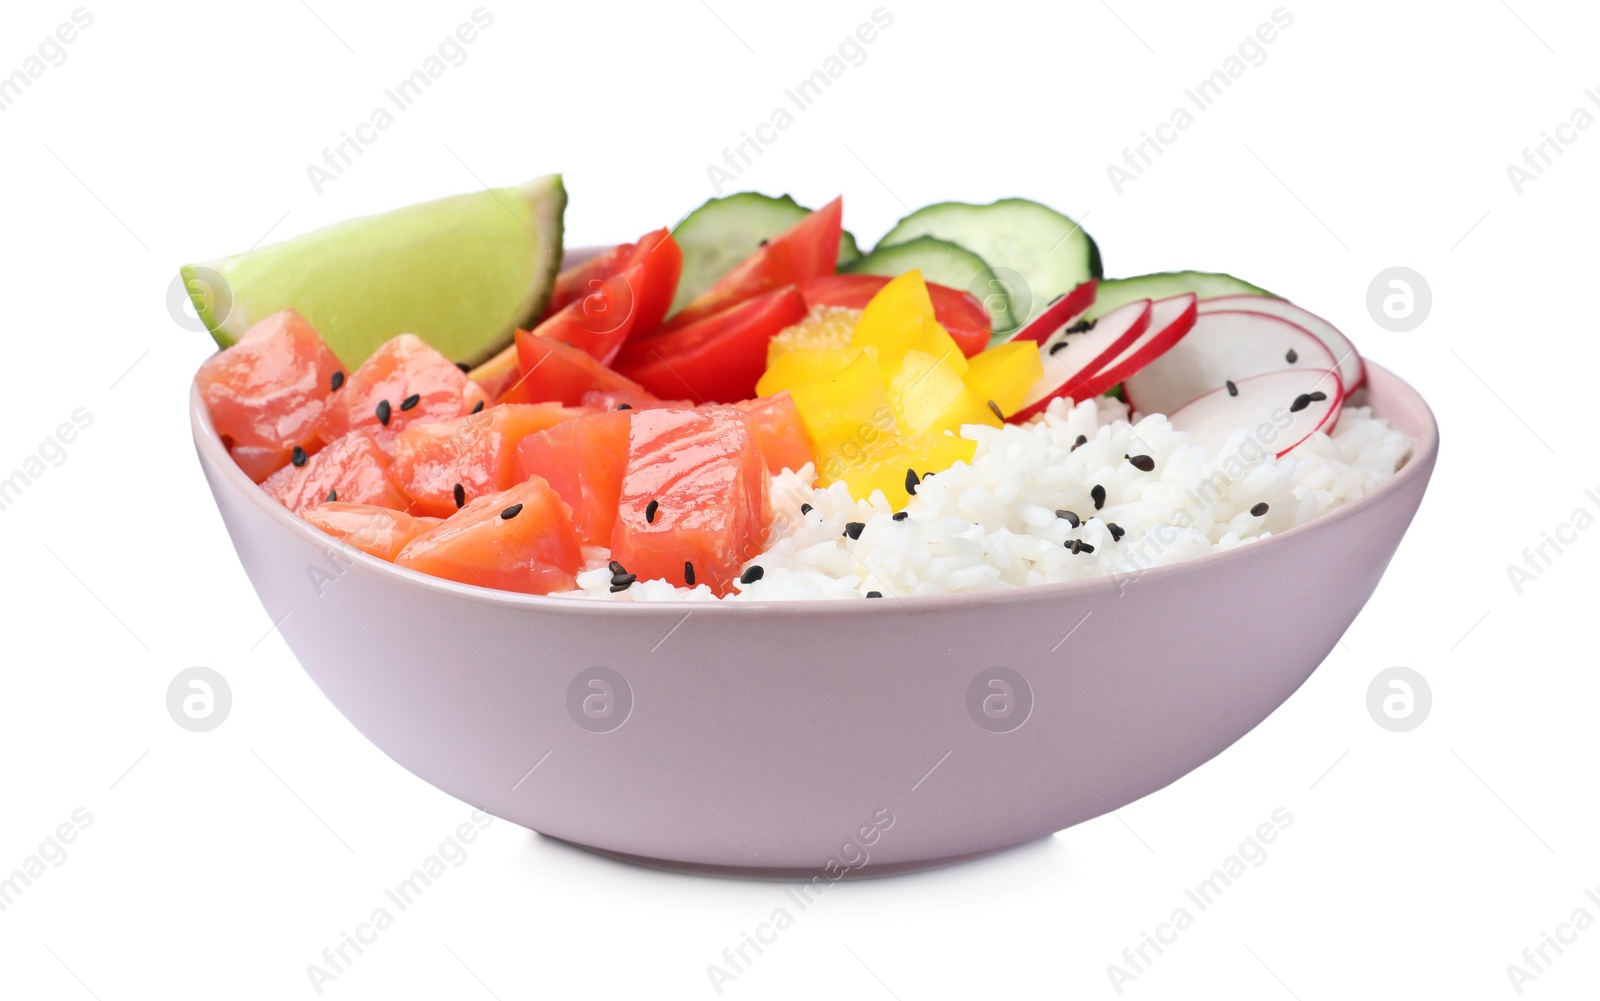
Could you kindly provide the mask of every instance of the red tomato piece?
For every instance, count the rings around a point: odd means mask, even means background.
[[[384,343],[351,374],[336,398],[341,405],[329,408],[324,432],[338,437],[356,429],[369,432],[385,452],[390,452],[399,433],[409,425],[458,417],[470,413],[476,405],[489,402],[484,391],[444,355],[413,334],[402,334]]]
[[[615,273],[620,270],[634,249],[634,243],[622,243],[562,271],[557,275],[553,288],[551,298],[541,319],[547,319],[592,291],[591,280]]]
[[[517,448],[516,464],[519,477],[542,476],[569,507],[574,529],[582,544],[605,547],[610,545],[628,453],[630,412],[612,409],[566,421],[523,439]]]
[[[616,370],[661,398],[689,396],[700,401],[726,403],[755,397],[755,387],[767,366],[767,343],[782,329],[804,318],[808,309],[797,287],[787,286],[686,325],[628,343],[615,361]]]
[[[682,264],[681,250],[665,228],[645,234],[636,244],[622,246],[629,248],[613,270],[610,262],[617,256],[615,250],[594,261],[578,267],[584,269],[582,293],[540,323],[532,332],[536,336],[577,348],[608,365],[629,338],[658,329],[675,291]]]
[[[340,502],[318,504],[301,513],[302,518],[332,537],[342,540],[371,555],[392,562],[398,553],[410,540],[442,523],[441,518],[415,517],[406,513],[377,506]]]
[[[968,292],[933,283],[926,283],[937,320],[949,332],[966,357],[970,357],[986,349],[991,337],[990,317],[980,301]],[[892,279],[886,276],[855,274],[833,274],[812,279],[799,286],[808,308],[818,305],[863,309],[874,295]]]
[[[695,581],[726,595],[745,561],[763,551],[772,516],[766,466],[757,442],[754,418],[734,407],[710,406],[696,409],[657,409],[631,414],[627,461],[611,543],[612,556],[640,579],[664,579],[680,586],[686,585],[686,569],[691,566]]]
[[[741,401],[733,405],[749,414],[754,419],[756,436],[769,472],[775,475],[786,469],[797,471],[804,465],[815,461],[814,451],[796,404],[787,392],[781,392],[771,397]]]
[[[413,511],[446,518],[458,511],[454,493],[458,484],[466,500],[509,488],[525,478],[516,474],[516,446],[528,436],[583,415],[588,411],[553,403],[500,405],[456,419],[414,425],[405,429],[395,440],[393,468],[396,477],[413,500]]]
[[[217,432],[229,446],[236,463],[257,483],[289,463],[296,447],[313,454],[324,442],[322,425],[334,374],[343,368],[313,328],[295,310],[284,310],[255,323],[234,345],[209,358],[200,368],[195,380]]]
[[[556,402],[571,406],[581,405],[585,393],[591,390],[607,391],[646,392],[638,384],[607,367],[585,352],[561,342],[536,336],[526,331],[518,331],[515,337],[522,376],[499,398],[502,403],[531,403]]]
[[[269,476],[262,484],[262,488],[296,514],[322,503],[336,500],[402,510],[409,508],[410,499],[392,471],[389,459],[369,433],[357,430],[325,446],[300,466],[288,465]]]
[[[394,564],[438,577],[482,587],[538,594],[573,588],[582,559],[579,543],[560,498],[542,478],[536,476],[509,489],[475,499],[438,526],[414,538],[398,553]]]
[[[812,212],[783,233],[772,239],[685,306],[665,326],[670,330],[681,328],[737,304],[787,285],[795,285],[835,272],[842,230],[842,198],[837,198],[825,206]]]

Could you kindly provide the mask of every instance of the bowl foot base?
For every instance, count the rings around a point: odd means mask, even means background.
[[[716,865],[655,858],[608,850],[545,835],[563,843],[597,855],[644,867],[685,874],[741,879],[793,882],[805,882],[817,877],[838,881],[821,868]],[[1008,851],[1016,845],[939,858],[863,866],[859,868],[846,870],[840,879],[853,880],[905,874],[950,866]]]

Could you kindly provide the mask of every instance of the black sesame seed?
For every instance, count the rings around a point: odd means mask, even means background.
[[[524,506],[522,503],[517,503],[503,510],[500,514],[501,520],[509,520],[517,516],[522,510]]]
[[[843,534],[853,540],[859,539],[865,526],[864,522],[853,522],[846,523]]]
[[[1318,402],[1325,401],[1327,398],[1327,394],[1322,391],[1315,391],[1307,395],[1311,401]]]
[[[1060,340],[1053,344],[1049,349],[1048,353],[1052,356],[1067,348],[1069,346],[1067,340]]]
[[[905,511],[900,511],[891,516],[893,521],[904,521],[909,517],[909,513]]]
[[[420,394],[412,394],[404,399],[401,404],[401,411],[407,411],[417,406],[420,402]]]
[[[1237,397],[1239,392],[1236,384],[1231,380],[1226,380],[1226,387],[1230,396]]]
[[[1074,511],[1063,509],[1058,509],[1055,513],[1058,519],[1066,520],[1072,528],[1080,527],[1081,521],[1078,515]]]
[[[1085,445],[1088,441],[1086,436],[1080,434],[1076,439],[1072,447],[1071,451],[1075,451],[1076,449]]]
[[[993,399],[987,401],[988,407],[998,420],[1004,422],[1005,418],[1004,413]]]
[[[1125,534],[1125,530],[1116,523],[1106,523],[1107,529],[1114,541],[1120,541]]]
[[[615,560],[611,560],[608,564],[608,569],[610,569],[614,576],[619,575],[626,574],[627,572],[623,564]]]
[[[659,509],[659,504],[657,500],[653,499],[647,503],[645,510],[645,517],[648,524],[653,524]]]
[[[761,580],[764,575],[764,570],[762,566],[758,565],[752,565],[746,569],[740,578],[740,583],[745,584],[750,584],[755,582]]]
[[[376,415],[382,425],[387,426],[391,418],[391,408],[388,400],[381,400],[376,407]]]
[[[693,588],[697,582],[693,565],[691,561],[685,561],[684,568],[684,577],[686,585]]]
[[[292,464],[296,467],[301,467],[305,465],[308,457],[303,447],[297,445],[294,448],[291,457]]]
[[[865,597],[870,599],[873,598],[882,598],[883,594],[879,591],[873,590],[866,593]]]
[[[769,239],[764,238],[759,242],[758,247],[764,247],[768,245]]]
[[[1287,352],[1285,357],[1287,362],[1290,364],[1295,364],[1298,360],[1298,353],[1291,347]]]
[[[472,414],[476,414],[482,411],[485,405],[484,401],[478,400],[470,412]]]
[[[331,489],[325,498],[325,502],[335,502],[337,499],[336,489]]]
[[[621,584],[613,583],[610,587],[610,593],[618,593],[626,590],[631,586],[631,582]]]
[[[1149,472],[1153,470],[1155,466],[1155,462],[1151,456],[1144,454],[1133,456],[1127,456],[1129,462],[1136,468],[1145,472]]]
[[[613,589],[619,587],[625,587],[637,580],[637,575],[630,573],[621,573],[613,575],[611,582]]]
[[[1097,323],[1097,319],[1082,319],[1064,329],[1066,334],[1074,334],[1087,332],[1093,329]]]
[[[624,410],[629,410],[633,409],[632,405],[627,403],[622,403],[617,406],[617,410],[621,411]]]
[[[463,507],[466,501],[466,497],[464,487],[462,483],[456,483],[453,488],[452,495],[457,509]]]
[[[1312,401],[1310,394],[1299,394],[1291,404],[1289,409],[1291,413],[1298,412],[1307,408]]]
[[[916,493],[921,479],[914,469],[908,468],[905,475],[904,484],[905,489],[908,494],[913,495]]]
[[[1091,491],[1091,496],[1096,510],[1102,509],[1106,499],[1106,491],[1103,486],[1096,484]]]
[[[345,373],[341,371],[335,371],[332,375],[330,381],[330,390],[335,391],[339,390],[345,382]]]
[[[803,515],[809,514],[814,508],[808,503],[803,503],[800,508],[800,513]]]
[[[1269,509],[1269,505],[1265,502],[1259,502],[1250,508],[1250,514],[1255,517],[1260,517],[1266,514]]]
[[[1063,545],[1074,555],[1085,553],[1094,553],[1094,548],[1091,544],[1078,540],[1069,540]]]
[[[467,373],[471,371],[471,366],[464,362],[455,363],[457,368],[464,373]]]

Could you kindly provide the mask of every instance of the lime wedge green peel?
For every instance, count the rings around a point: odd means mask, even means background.
[[[253,323],[284,308],[296,308],[321,335],[343,364],[353,369],[386,340],[403,333],[414,333],[455,361],[474,366],[512,342],[515,329],[534,323],[547,305],[562,255],[563,214],[567,199],[560,175],[547,175],[515,188],[487,189],[344,222],[280,243],[209,263],[183,266],[180,273],[198,314],[220,346],[231,346]]]

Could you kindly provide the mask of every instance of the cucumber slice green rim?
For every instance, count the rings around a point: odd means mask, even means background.
[[[1010,307],[1010,326],[993,328],[997,339],[1003,339],[1041,312],[1057,296],[1069,292],[1087,280],[1100,277],[1103,270],[1098,246],[1076,221],[1047,206],[1024,198],[1006,198],[987,204],[941,202],[918,209],[898,222],[880,241],[875,251],[925,237],[961,246],[987,262],[993,274],[989,277],[1006,288]],[[983,300],[993,293],[988,286],[967,289]]]
[[[386,340],[403,333],[415,333],[454,361],[471,365],[486,360],[511,343],[516,328],[530,325],[545,309],[562,256],[563,213],[568,198],[560,175],[547,175],[515,188],[481,190],[352,220],[206,264],[189,264],[180,269],[182,281],[201,320],[221,348],[231,346],[254,323],[283,309],[294,308],[313,326],[344,365],[353,369]]]
[[[1099,281],[1094,303],[1086,314],[1086,318],[1095,319],[1129,302],[1147,298],[1155,300],[1193,292],[1200,300],[1231,295],[1252,295],[1281,298],[1266,290],[1228,274],[1191,271],[1177,271]]]
[[[840,269],[844,272],[894,277],[912,270],[920,270],[925,281],[971,292],[989,310],[992,331],[1008,331],[1014,327],[1010,288],[982,258],[965,247],[928,236],[922,236],[899,244],[875,248],[871,253]]]
[[[790,195],[770,196],[756,192],[742,192],[708,200],[683,218],[671,231],[683,254],[683,264],[679,283],[669,315],[678,311],[760,247],[762,243],[784,232],[813,210],[799,204]],[[846,231],[841,236],[838,263],[841,267],[862,255],[853,235]]]

